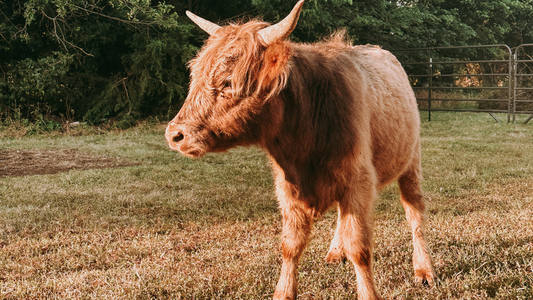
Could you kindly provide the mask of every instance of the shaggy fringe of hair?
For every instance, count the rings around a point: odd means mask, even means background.
[[[328,37],[323,40],[322,43],[325,43],[331,46],[339,48],[351,47],[353,46],[351,38],[346,34],[346,29],[339,29],[332,34]]]
[[[266,22],[256,21],[251,21],[244,24],[231,24],[221,29],[221,33],[211,37],[201,50],[198,56],[188,63],[191,70],[191,91],[200,92],[198,89],[202,86],[207,89],[205,92],[213,93],[214,91],[222,89],[225,85],[230,85],[234,96],[238,98],[254,96],[255,97],[265,97],[266,101],[281,91],[287,82],[288,72],[281,72],[276,78],[271,78],[270,82],[260,73],[264,63],[264,53],[267,47],[256,34],[257,31],[270,25]],[[202,83],[194,82],[194,78],[202,78],[208,81]],[[287,71],[289,66],[285,66]]]

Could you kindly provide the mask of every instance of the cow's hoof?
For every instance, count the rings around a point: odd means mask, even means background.
[[[336,250],[330,250],[325,259],[326,262],[332,264],[338,264],[346,261],[346,258],[342,250],[334,249]]]
[[[416,270],[415,273],[415,281],[416,283],[427,287],[431,287],[435,286],[438,282],[438,278],[437,278],[432,270]]]
[[[274,293],[273,300],[294,300],[296,299],[296,295],[285,295],[282,293],[277,291]]]

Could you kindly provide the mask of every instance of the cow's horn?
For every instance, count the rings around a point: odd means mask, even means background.
[[[221,28],[222,27],[202,18],[196,15],[189,11],[186,11],[186,15],[196,24],[203,30],[209,34],[209,35],[213,35],[215,34],[217,30]]]
[[[283,40],[287,38],[296,26],[304,1],[305,0],[300,0],[294,7],[288,16],[278,23],[268,27],[260,30],[258,33],[261,37],[264,43],[268,45],[276,41]]]

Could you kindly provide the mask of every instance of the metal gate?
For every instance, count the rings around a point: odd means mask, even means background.
[[[516,114],[530,114],[529,118],[525,121],[526,125],[533,117],[533,54],[532,56],[533,48],[533,44],[523,44],[516,48],[514,56],[514,92],[513,97],[514,103],[512,107],[513,115],[513,122],[515,122]]]
[[[531,114],[525,123],[533,119],[533,44],[524,44],[517,47],[514,53],[508,45],[498,44],[494,45],[418,48],[392,50],[400,60],[407,72],[416,95],[420,111],[428,111],[428,120],[431,120],[431,111],[481,112],[489,113],[496,121],[500,122],[494,113],[505,113],[507,117],[507,122],[516,121],[516,114]],[[416,61],[401,61],[402,53],[410,51],[410,57],[418,57]],[[452,59],[454,57],[473,57],[480,57],[469,60]],[[455,105],[446,105],[446,103],[455,103]]]

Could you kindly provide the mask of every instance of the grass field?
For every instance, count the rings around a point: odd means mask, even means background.
[[[140,164],[130,167],[72,171],[55,174],[0,178],[0,299],[267,299],[272,297],[281,266],[280,240],[281,218],[277,208],[269,165],[261,150],[238,148],[224,154],[210,154],[200,160],[189,160],[169,150],[163,136],[165,125],[139,127],[121,132],[104,132],[82,135],[41,135],[17,138],[6,136],[0,137],[0,150],[49,149],[77,149],[91,155],[109,157]],[[382,191],[375,210],[375,278],[378,290],[387,299],[533,299],[533,125],[498,124],[487,114],[433,113],[431,122],[422,116],[422,140],[425,195],[430,202],[427,234],[440,284],[432,289],[414,285],[411,257],[412,249],[410,231],[401,206],[397,186],[393,185]],[[355,277],[352,264],[328,265],[323,261],[333,234],[336,214],[329,212],[316,223],[313,239],[304,253],[299,271],[299,299],[352,299],[356,298]]]

